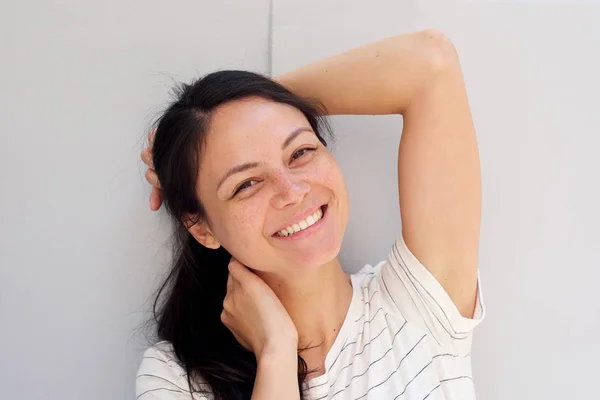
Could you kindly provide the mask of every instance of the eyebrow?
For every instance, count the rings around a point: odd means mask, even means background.
[[[260,164],[257,162],[248,162],[236,166],[232,168],[221,178],[217,187],[217,191],[226,179],[235,174],[257,167]],[[312,128],[306,127],[300,127],[291,132],[283,143],[281,147],[282,151],[286,149],[294,139],[302,133],[306,131],[313,132]]]

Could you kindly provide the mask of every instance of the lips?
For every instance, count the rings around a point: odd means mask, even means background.
[[[292,243],[297,241],[301,241],[316,234],[322,229],[323,225],[327,223],[328,217],[327,206],[323,206],[317,211],[322,211],[322,217],[318,221],[311,225],[294,233],[287,236],[283,236],[279,234],[273,235],[273,238],[282,243]]]
[[[287,229],[285,228],[291,228],[297,233],[299,227],[301,228],[300,232],[306,229],[310,228],[310,226],[306,226],[305,221],[308,217],[314,215],[320,208],[323,216],[327,208],[327,203],[318,207],[310,208],[298,215],[294,218],[287,224],[279,228],[272,236],[279,237],[285,237],[279,234],[282,231]]]

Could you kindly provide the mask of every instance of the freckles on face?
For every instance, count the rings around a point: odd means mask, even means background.
[[[346,206],[346,189],[337,163],[327,149],[321,144],[302,113],[293,107],[261,99],[240,100],[225,104],[213,113],[202,156],[198,184],[200,196],[212,223],[211,230],[221,245],[241,262],[254,269],[269,270],[295,259],[295,252],[306,252],[306,242],[300,243],[295,247],[277,248],[278,241],[270,236],[303,211],[319,202],[333,202],[332,213],[332,236],[340,235],[340,210]],[[289,133],[301,130],[305,129],[295,135]],[[247,168],[237,168],[246,164]]]
[[[237,233],[241,231],[250,231],[256,228],[259,223],[259,217],[261,213],[257,207],[241,207],[238,209],[231,213],[231,223],[235,230],[234,233]]]

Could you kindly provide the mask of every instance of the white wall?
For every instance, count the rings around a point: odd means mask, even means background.
[[[104,400],[134,398],[134,378],[144,345],[142,336],[133,330],[145,319],[144,307],[168,258],[164,242],[170,227],[165,219],[148,208],[149,187],[145,184],[139,158],[145,128],[167,102],[172,80],[187,80],[214,69],[241,68],[267,72],[269,0],[252,1],[105,1],[88,2],[35,0],[3,3],[0,7],[0,81],[1,173],[0,225],[0,399]]]
[[[600,106],[600,6],[517,4],[449,0],[363,1],[274,0],[271,54],[269,58],[269,1],[127,1],[80,2],[30,0],[0,5],[0,124],[3,145],[0,155],[0,397],[10,399],[132,399],[134,376],[145,342],[134,329],[147,317],[145,304],[169,259],[166,236],[170,228],[163,214],[150,213],[139,155],[144,129],[166,103],[172,80],[187,80],[215,69],[238,68],[268,72],[270,58],[274,74],[344,49],[392,34],[436,26],[450,35],[460,53],[479,139],[483,177],[483,213],[480,263],[488,318],[478,329],[474,349],[475,380],[480,400],[589,398],[597,391],[594,380],[600,354],[598,335],[600,324],[598,205]],[[346,175],[352,203],[352,214],[341,257],[348,271],[384,258],[399,229],[395,163],[402,118],[386,117],[334,117],[337,140],[335,151]]]
[[[482,165],[483,205],[480,264],[485,301],[488,311],[487,319],[477,330],[473,353],[474,375],[478,398],[486,400],[596,398],[600,355],[600,254],[600,186],[600,111],[600,5],[549,5],[520,3],[500,4],[489,1],[467,2],[452,0],[365,1],[276,0],[273,30],[273,70],[276,74],[336,52],[393,34],[431,27],[442,29],[453,41],[460,55],[478,137]],[[336,154],[348,181],[352,211],[347,235],[342,252],[342,260],[349,271],[384,258],[400,228],[395,164],[401,126],[400,117],[345,116],[333,118],[338,138]]]

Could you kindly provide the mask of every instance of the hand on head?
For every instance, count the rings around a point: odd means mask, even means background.
[[[152,129],[148,134],[148,146],[142,151],[141,156],[142,161],[146,164],[148,168],[145,174],[146,179],[152,186],[152,190],[150,196],[150,207],[152,211],[156,211],[161,208],[162,202],[162,198],[161,194],[160,185],[157,175],[154,169],[152,158],[152,148],[154,140],[156,129]]]
[[[228,267],[229,271],[229,277],[227,283],[227,293],[223,303],[223,310],[221,316],[221,321],[232,333],[242,346],[256,355],[257,359],[280,352],[297,352],[298,334],[295,326],[289,315],[277,296],[265,282],[248,268],[232,257]]]

